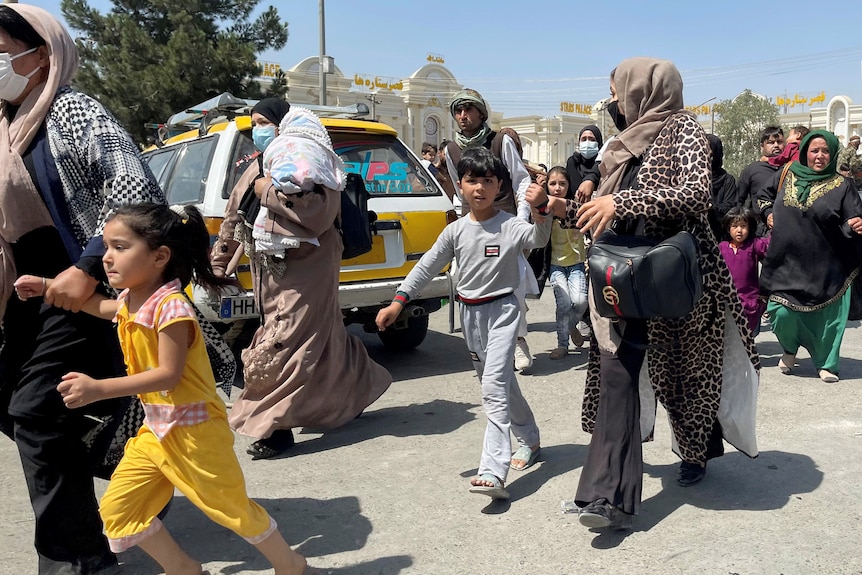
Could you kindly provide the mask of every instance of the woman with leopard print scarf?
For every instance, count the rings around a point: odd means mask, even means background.
[[[690,230],[698,241],[704,293],[696,308],[684,319],[622,320],[617,324],[592,312],[593,336],[582,418],[584,430],[593,433],[575,499],[581,510],[580,523],[593,528],[626,528],[640,508],[643,477],[641,441],[652,437],[656,409],[640,409],[659,400],[667,410],[672,427],[674,449],[682,459],[678,483],[691,486],[703,478],[707,459],[723,455],[722,437],[752,457],[757,454],[754,421],[759,360],[730,275],[720,253],[707,217],[710,201],[710,148],[704,131],[692,114],[683,110],[682,79],[672,62],[647,58],[626,59],[610,74],[612,99],[606,108],[620,132],[602,156],[600,185],[593,199],[581,205],[561,198],[550,198],[549,208],[565,227],[575,227],[596,237],[612,224],[616,231],[664,239],[682,230]]]

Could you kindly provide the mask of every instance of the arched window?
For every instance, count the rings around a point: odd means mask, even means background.
[[[434,116],[429,115],[425,118],[424,125],[424,137],[423,142],[431,143],[435,145],[439,145],[440,137],[440,121]]]

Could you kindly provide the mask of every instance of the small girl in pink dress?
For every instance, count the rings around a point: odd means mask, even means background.
[[[719,245],[720,251],[726,262],[731,274],[751,330],[754,336],[760,332],[760,319],[766,308],[766,302],[759,300],[759,272],[758,265],[765,257],[769,243],[769,237],[757,238],[750,236],[751,230],[755,230],[757,224],[755,215],[749,208],[735,207],[728,211],[723,220],[724,227],[730,237],[730,241],[722,241]]]

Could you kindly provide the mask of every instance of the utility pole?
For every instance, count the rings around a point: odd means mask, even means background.
[[[383,102],[376,98],[376,92],[369,94],[364,97],[371,102],[371,120],[377,120],[376,113],[376,104],[379,104]]]
[[[710,131],[714,134],[714,124],[715,114],[714,105],[710,107],[711,115],[711,127]],[[705,105],[717,99],[717,95],[716,97],[712,97],[701,103],[697,108],[700,109]]]
[[[319,0],[319,35],[320,43],[319,66],[319,105],[326,105],[326,76],[325,63],[326,58],[325,53],[325,15],[324,0]]]

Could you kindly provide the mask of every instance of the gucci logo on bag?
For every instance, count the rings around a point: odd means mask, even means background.
[[[616,289],[612,286],[606,286],[602,288],[602,296],[604,300],[608,305],[615,306],[619,304],[620,300],[619,295]]]

